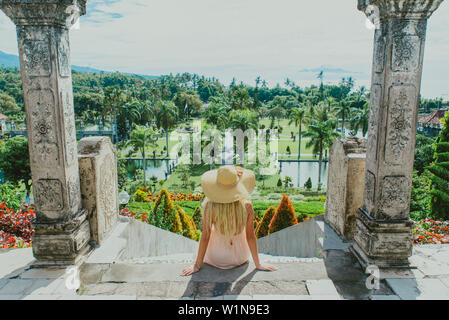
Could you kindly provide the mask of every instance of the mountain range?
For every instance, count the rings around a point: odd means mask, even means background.
[[[0,67],[16,68],[20,68],[19,56],[16,55],[8,54],[0,50]],[[106,71],[94,68],[81,66],[72,65],[72,70],[79,72],[86,73],[107,73],[105,74],[116,73],[111,71]],[[143,75],[137,74],[120,72],[123,74],[133,76],[138,76],[143,77],[147,79],[155,79],[160,76],[147,75]]]

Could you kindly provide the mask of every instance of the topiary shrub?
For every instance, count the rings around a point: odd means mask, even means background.
[[[431,172],[430,179],[431,180],[430,187],[430,201],[429,206],[432,217],[440,219],[449,219],[449,112],[446,112],[442,121],[443,125],[443,130],[441,130],[437,139],[434,145],[435,152],[434,157],[434,161],[431,166],[425,167]]]
[[[304,187],[308,190],[310,190],[312,187],[312,181],[310,177],[309,177],[307,181],[305,182]]]
[[[259,224],[257,231],[256,229],[256,234],[257,238],[260,238],[265,236],[268,235],[269,227],[271,221],[274,215],[275,215],[276,209],[274,206],[270,206],[265,212],[260,223]]]
[[[295,210],[290,200],[287,195],[283,194],[283,197],[269,225],[269,234],[279,231],[290,226],[294,225],[298,223],[295,212]]]
[[[202,234],[200,230],[197,229],[196,232],[195,236],[197,237],[193,240],[197,241],[200,241],[201,237]]]
[[[282,182],[281,178],[279,178],[277,183],[277,187],[282,187]]]
[[[301,213],[297,215],[297,219],[298,223],[304,222],[306,218],[307,220],[308,216],[309,215],[302,213]]]
[[[153,213],[151,219],[151,223],[157,227],[179,234],[183,231],[181,222],[178,211],[175,208],[166,189],[167,188],[162,188],[157,198],[155,205],[153,209]],[[162,206],[161,207],[162,201],[164,201]]]
[[[201,206],[196,207],[196,208],[192,217],[193,220],[196,228],[200,230],[202,230],[203,219],[202,214]]]
[[[182,235],[193,240],[196,240],[197,236],[197,230],[193,221],[192,218],[187,215],[183,209],[179,206],[177,206],[177,212],[180,218],[180,219],[182,226]]]
[[[144,202],[146,198],[147,194],[146,192],[145,192],[140,189],[139,189],[135,192],[134,196],[134,200],[137,202]]]
[[[253,224],[254,229],[256,232],[260,223],[261,222],[257,219],[254,219]]]

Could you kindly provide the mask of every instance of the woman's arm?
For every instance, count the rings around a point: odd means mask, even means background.
[[[273,266],[262,266],[260,263],[258,254],[257,241],[254,228],[254,216],[255,218],[254,210],[252,205],[249,201],[246,206],[248,217],[246,228],[246,236],[249,248],[251,252],[255,265],[258,270],[267,271],[273,271],[278,269]]]
[[[203,264],[204,257],[207,249],[210,237],[210,229],[208,221],[208,217],[204,214],[203,225],[203,229],[199,245],[197,257],[195,264],[192,266],[187,267],[182,271],[182,275],[187,276],[199,271]],[[205,207],[204,212],[207,212]],[[207,206],[209,204],[206,204],[206,208]]]

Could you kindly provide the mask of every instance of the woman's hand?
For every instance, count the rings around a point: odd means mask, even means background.
[[[191,275],[199,271],[200,269],[195,263],[193,266],[189,266],[185,268],[182,270],[182,274],[180,275],[186,276]]]
[[[260,264],[258,265],[256,265],[256,269],[262,271],[276,271],[277,269],[277,267],[269,265],[264,266]]]

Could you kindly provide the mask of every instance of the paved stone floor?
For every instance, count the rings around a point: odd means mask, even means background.
[[[449,245],[427,245],[414,248],[414,254],[410,260],[416,269],[406,272],[394,272],[383,274],[379,289],[368,290],[365,283],[367,277],[344,246],[337,248],[327,248],[325,259],[313,258],[309,259],[278,257],[263,255],[261,260],[278,266],[279,270],[275,272],[259,272],[254,270],[254,266],[251,262],[235,269],[222,271],[206,265],[199,273],[189,277],[183,277],[178,274],[189,260],[178,257],[171,259],[160,258],[114,264],[103,268],[99,279],[92,278],[84,283],[79,290],[69,290],[65,284],[69,276],[64,269],[39,269],[31,267],[34,260],[31,249],[0,250],[0,300],[64,300],[89,300],[108,299],[123,300],[150,299],[154,300],[165,299],[196,299],[257,300],[261,299],[322,300],[354,299],[391,300],[449,299]]]

